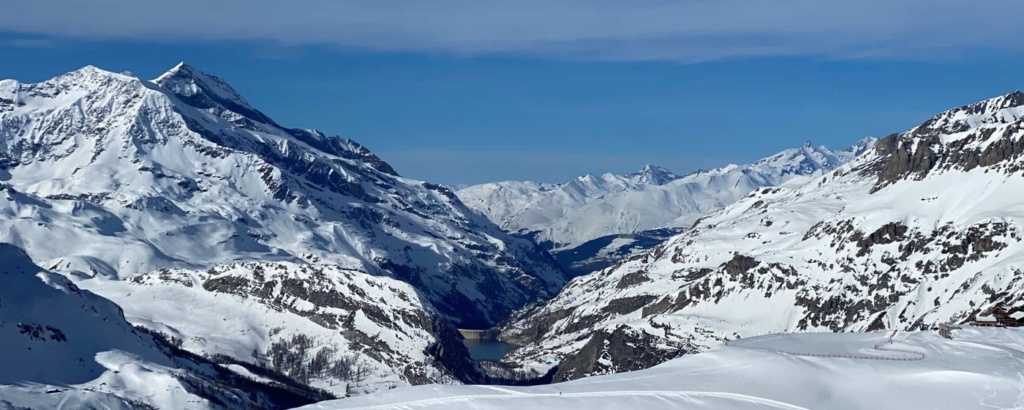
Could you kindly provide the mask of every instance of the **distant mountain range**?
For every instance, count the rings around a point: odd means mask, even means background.
[[[687,229],[698,219],[731,204],[757,188],[780,185],[794,179],[814,177],[831,171],[866,151],[874,142],[875,138],[865,138],[847,149],[836,151],[807,142],[800,147],[786,150],[748,165],[731,165],[681,176],[661,167],[648,165],[636,173],[625,175],[585,175],[563,184],[549,184],[524,181],[511,181],[467,186],[455,192],[467,206],[484,214],[505,230],[530,238],[550,250],[563,266],[575,276],[606,266],[615,260],[649,248],[671,235]]]
[[[480,184],[459,189],[456,193],[466,205],[483,213],[505,230],[532,237],[549,248],[558,251],[578,246],[588,241],[609,235],[628,234],[662,228],[687,228],[697,219],[737,200],[753,190],[765,186],[775,186],[796,177],[820,175],[848,162],[872,144],[874,139],[866,138],[847,150],[835,151],[807,142],[801,147],[787,150],[747,165],[736,165],[679,176],[661,167],[648,165],[636,173],[625,175],[606,174],[582,176],[563,184],[549,184],[524,181],[512,181]]]

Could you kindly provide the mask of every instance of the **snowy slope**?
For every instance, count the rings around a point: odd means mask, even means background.
[[[424,386],[311,405],[302,409],[460,409],[475,410],[508,409],[789,409],[945,409],[954,410],[1023,408],[1024,404],[1024,334],[1017,330],[970,328],[953,332],[954,340],[945,340],[934,334],[921,332],[899,335],[883,348],[908,350],[924,356],[923,360],[876,360],[804,356],[800,354],[832,354],[881,358],[903,358],[899,352],[879,350],[873,346],[886,340],[885,333],[784,335],[754,340],[743,340],[719,349],[674,360],[648,370],[589,378],[570,382],[534,387],[456,386]]]
[[[661,228],[689,228],[695,220],[734,202],[753,190],[761,187],[778,185],[793,178],[815,176],[829,171],[854,158],[872,144],[874,139],[868,138],[845,150],[836,152],[809,142],[798,148],[790,149],[748,165],[733,165],[680,177],[663,168],[650,166],[630,175],[586,175],[566,183],[556,185],[514,181],[476,185],[460,189],[456,193],[468,206],[481,212],[504,229],[520,234],[532,236],[536,242],[545,244],[556,251],[571,249],[591,240],[611,235],[630,234]]]
[[[482,376],[463,345],[456,331],[409,285],[390,278],[378,277],[329,265],[301,265],[287,262],[269,263],[248,262],[218,266],[204,271],[167,269],[132,277],[130,281],[81,281],[82,285],[118,300],[129,321],[162,332],[180,340],[184,349],[208,356],[221,355],[276,370],[312,385],[339,395],[356,394],[410,385],[482,380]],[[289,369],[273,357],[276,348],[297,349],[287,344],[299,335],[309,338],[314,346],[304,361],[309,362],[324,349],[324,358],[332,361],[349,360],[363,366],[365,374],[355,376],[325,372],[304,376],[299,368]]]
[[[134,330],[124,319],[118,306],[76,286],[65,278],[35,266],[24,252],[8,243],[0,246],[0,350],[0,407],[15,406],[38,408],[138,408],[145,405],[167,408],[193,409],[218,408],[228,405],[237,408],[261,408],[308,403],[314,400],[289,400],[273,387],[241,379],[231,372],[198,358],[184,355],[160,343],[150,334]]]
[[[699,221],[693,229],[673,238],[648,253],[630,258],[615,266],[575,280],[546,305],[523,312],[506,330],[505,337],[529,345],[515,352],[512,359],[526,365],[543,368],[560,364],[557,379],[570,379],[600,373],[643,368],[688,352],[702,351],[728,338],[771,332],[803,330],[853,331],[889,328],[920,329],[944,322],[963,322],[996,304],[1024,304],[1024,232],[1024,119],[1024,94],[1017,92],[943,113],[906,133],[884,137],[868,153],[834,171],[802,185],[759,189],[734,204]],[[613,358],[606,363],[594,359],[606,354]]]
[[[501,321],[513,308],[557,292],[565,278],[549,256],[527,241],[510,236],[463,205],[449,188],[400,177],[388,164],[352,140],[326,136],[319,131],[285,128],[254,108],[222,80],[181,63],[152,82],[88,67],[36,84],[0,80],[0,181],[8,195],[0,195],[0,241],[18,245],[48,269],[71,274],[123,278],[167,267],[199,270],[236,261],[279,261],[328,264],[397,278],[413,285],[444,314],[462,326],[481,327]]]

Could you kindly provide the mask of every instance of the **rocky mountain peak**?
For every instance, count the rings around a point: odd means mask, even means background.
[[[1014,91],[1007,94],[949,110],[941,113],[928,120],[910,132],[916,135],[928,136],[938,134],[954,134],[961,133],[989,125],[1014,123],[1024,117],[1024,94],[1020,91]]]
[[[26,92],[25,98],[40,95],[52,95],[80,91],[88,91],[102,88],[113,89],[142,87],[142,81],[131,75],[104,70],[92,65],[88,65],[39,84],[24,84],[18,83],[21,90]]]
[[[878,141],[874,148],[878,156],[859,167],[867,173],[878,177],[874,192],[903,179],[923,179],[932,174],[950,170],[967,171],[980,167],[1009,174],[1024,169],[1024,123],[1024,93],[1015,91],[1004,95],[946,111],[935,116],[914,129],[902,134],[892,134]]]
[[[666,168],[655,165],[647,164],[642,169],[631,175],[636,182],[644,184],[663,185],[667,183],[680,178],[680,177]]]
[[[833,169],[852,159],[854,155],[839,154],[823,146],[817,146],[809,140],[799,147],[785,150],[773,156],[758,161],[751,166],[758,168],[766,168],[775,169],[784,174],[809,175]]]
[[[217,111],[226,110],[261,123],[276,125],[269,117],[254,108],[231,86],[221,78],[207,74],[185,63],[181,62],[154,80],[153,83],[163,86],[187,104],[197,108]]]
[[[847,152],[854,156],[854,157],[859,156],[873,147],[877,142],[879,138],[871,137],[865,137],[850,147],[845,150]]]

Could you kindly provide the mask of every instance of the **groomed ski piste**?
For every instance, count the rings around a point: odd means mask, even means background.
[[[950,409],[1024,409],[1024,330],[967,327],[953,331],[953,340],[942,339],[936,332],[809,334],[774,334],[737,340],[712,351],[685,356],[647,370],[593,377],[564,383],[531,387],[483,386],[420,386],[316,404],[302,409],[464,409],[483,410],[506,409]]]

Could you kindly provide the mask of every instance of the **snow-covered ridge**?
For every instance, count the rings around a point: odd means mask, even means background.
[[[446,316],[465,326],[486,326],[502,320],[511,310],[556,292],[565,280],[548,255],[525,240],[508,235],[467,207],[447,187],[399,177],[388,164],[356,142],[310,130],[285,128],[255,109],[223,80],[182,63],[152,82],[88,67],[36,84],[0,81],[0,181],[7,195],[0,195],[0,241],[18,245],[46,267],[67,274],[121,278],[165,268],[204,269],[236,261],[279,261],[332,264],[373,274],[394,277],[413,285]]]
[[[513,353],[513,360],[532,367],[560,366],[557,378],[569,379],[595,374],[643,368],[684,354],[702,351],[739,336],[788,331],[858,331],[882,329],[924,329],[946,322],[962,323],[995,306],[1024,304],[1024,209],[1018,193],[1024,192],[1024,120],[1006,113],[1022,100],[1010,95],[941,114],[935,118],[954,118],[968,111],[973,118],[1000,118],[992,121],[967,121],[968,127],[951,129],[934,119],[907,132],[882,138],[870,151],[833,171],[796,185],[758,189],[733,204],[698,221],[692,229],[673,238],[645,254],[629,258],[615,266],[571,281],[561,293],[542,307],[524,313],[505,329],[505,336],[529,345]],[[608,362],[594,361],[592,357],[611,357]]]
[[[184,349],[206,355],[222,355],[278,371],[339,395],[363,393],[409,385],[482,381],[482,375],[459,340],[458,332],[409,285],[390,278],[373,276],[328,265],[306,265],[284,262],[241,262],[200,270],[165,269],[133,277],[128,281],[83,281],[86,285],[119,301],[130,321],[160,331],[180,340]],[[324,371],[314,374],[303,374],[304,368],[286,363],[273,355],[297,336],[306,337],[314,343],[308,359],[321,355],[329,361],[347,360],[365,369],[364,374],[354,375]]]
[[[145,407],[191,409],[224,408],[260,408],[292,406],[323,399],[324,395],[290,386],[286,389],[270,379],[243,378],[229,370],[197,357],[186,355],[159,341],[150,334],[136,330],[126,321],[117,305],[88,291],[81,289],[65,278],[35,266],[25,253],[12,245],[0,243],[0,281],[0,364],[0,408],[95,408],[124,409]]]
[[[556,251],[565,251],[595,239],[611,235],[630,234],[664,228],[689,228],[695,220],[736,201],[756,188],[779,185],[794,178],[815,176],[828,172],[860,155],[875,142],[875,138],[866,138],[848,149],[836,151],[808,142],[798,148],[790,149],[747,165],[728,165],[721,168],[679,176],[664,168],[649,165],[630,175],[587,175],[562,184],[547,184],[513,181],[475,185],[458,190],[457,195],[470,207],[483,213],[505,230],[533,237],[537,242],[546,244]]]

